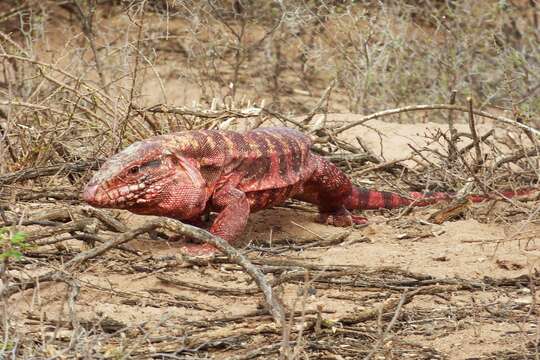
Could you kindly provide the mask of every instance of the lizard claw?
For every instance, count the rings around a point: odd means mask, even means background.
[[[367,218],[363,216],[357,215],[351,215],[353,223],[356,225],[367,225],[369,222]]]
[[[338,227],[346,227],[351,226],[354,224],[359,225],[363,225],[369,223],[366,217],[351,214],[346,210],[332,213],[320,213],[319,215],[318,222],[323,224],[332,225]]]
[[[317,221],[322,224],[332,225],[338,227],[347,227],[352,225],[353,223],[352,216],[349,214],[340,214],[324,213],[320,213]]]

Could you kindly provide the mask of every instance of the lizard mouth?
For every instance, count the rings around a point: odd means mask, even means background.
[[[94,185],[88,184],[85,188],[83,192],[83,197],[84,201],[91,205],[97,205],[98,201],[97,202],[98,189],[98,185]]]
[[[147,202],[147,200],[140,198],[140,191],[144,189],[144,185],[127,185],[113,190],[105,191],[98,185],[88,184],[83,191],[83,199],[89,204],[96,207],[107,208],[116,208],[123,209],[132,207]]]

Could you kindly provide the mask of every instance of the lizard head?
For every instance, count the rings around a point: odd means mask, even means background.
[[[194,161],[177,154],[165,142],[156,138],[145,141],[136,142],[107,160],[86,186],[83,192],[83,199],[94,207],[125,209],[138,214],[165,216],[180,219],[188,219],[201,214],[204,210],[207,198],[206,193],[206,184],[202,177],[197,165]]]

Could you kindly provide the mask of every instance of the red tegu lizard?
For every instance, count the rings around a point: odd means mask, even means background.
[[[318,206],[320,222],[337,226],[348,226],[354,223],[365,223],[367,219],[350,214],[349,210],[390,209],[411,205],[424,206],[449,198],[449,194],[440,192],[425,194],[412,191],[406,198],[395,193],[361,189],[352,185],[347,176],[333,164],[310,151],[311,142],[309,138],[296,130],[284,128],[260,128],[243,134],[227,131],[206,130],[181,132],[153,137],[133,144],[109,159],[87,184],[83,196],[86,202],[97,207],[126,209],[137,214],[165,216],[198,225],[202,215],[212,211],[219,213],[208,231],[231,243],[242,234],[250,213],[281,204],[291,197]],[[183,250],[192,254],[212,253],[217,250],[209,244],[186,244]]]

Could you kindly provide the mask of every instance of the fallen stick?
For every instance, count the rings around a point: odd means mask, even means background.
[[[353,314],[345,316],[335,321],[327,321],[322,325],[326,327],[331,327],[338,323],[345,325],[350,325],[375,319],[379,316],[379,313],[387,313],[391,311],[395,311],[395,309],[411,302],[416,295],[432,295],[440,293],[457,291],[461,287],[453,285],[449,286],[445,285],[432,285],[419,288],[409,292],[404,292],[401,297],[393,297],[386,300],[378,306],[359,311]]]
[[[182,287],[186,287],[192,289],[205,292],[211,294],[222,294],[224,293],[234,295],[253,295],[258,293],[260,289],[256,287],[244,289],[239,289],[235,288],[206,285],[185,281],[171,276],[161,274],[156,276],[160,280],[167,283]]]
[[[78,231],[82,231],[89,227],[93,227],[97,226],[97,219],[86,219],[76,220],[60,225],[34,231],[27,234],[26,239],[29,243],[34,243],[38,245],[42,245],[44,244],[36,241],[46,237],[50,237],[68,232]]]

